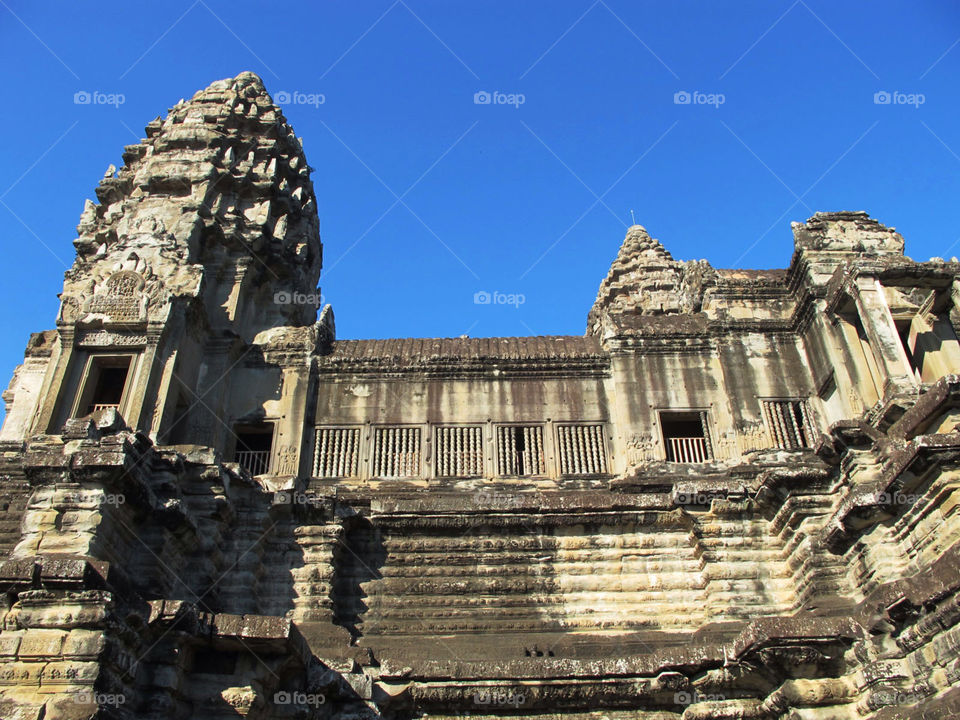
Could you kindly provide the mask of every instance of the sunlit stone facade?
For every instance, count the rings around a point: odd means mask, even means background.
[[[332,309],[312,306],[323,261],[316,202],[301,144],[255,75],[215,82],[146,127],[146,139],[125,149],[123,169],[108,172],[82,214],[55,328],[34,335],[6,393],[7,415],[0,436],[0,580],[5,591],[0,628],[0,717],[33,720],[61,718],[297,718],[498,716],[667,719],[956,717],[960,712],[960,594],[960,421],[960,262],[905,258],[903,237],[861,212],[820,213],[793,227],[795,255],[782,270],[717,270],[704,261],[679,262],[641,226],[630,227],[579,337],[337,340]]]

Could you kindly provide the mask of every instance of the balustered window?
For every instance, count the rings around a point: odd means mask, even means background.
[[[360,428],[339,428],[319,427],[316,432],[316,439],[313,476],[323,478],[356,477],[359,473],[360,444],[361,436]]]
[[[776,447],[784,449],[797,449],[811,447],[813,443],[814,433],[812,419],[808,403],[804,400],[763,400],[762,405],[765,418],[770,435]]]
[[[468,426],[466,427],[439,427],[436,431],[436,473],[438,477],[454,477],[467,478],[483,476],[484,454],[482,442],[482,426]]]
[[[270,422],[253,425],[235,425],[236,444],[234,461],[253,475],[260,475],[269,473],[273,436],[273,426]]]
[[[421,431],[419,427],[382,427],[375,429],[373,463],[373,477],[382,478],[408,478],[420,475],[421,457]]]
[[[497,427],[497,475],[502,476],[536,476],[544,474],[543,428],[539,425],[509,425]]]
[[[708,420],[706,411],[687,411],[683,412],[665,411],[660,413],[660,422],[668,462],[691,463],[703,463],[714,459],[710,441]]]
[[[607,466],[603,435],[603,426],[599,424],[580,424],[558,426],[558,456],[561,475],[594,475],[607,473]]]

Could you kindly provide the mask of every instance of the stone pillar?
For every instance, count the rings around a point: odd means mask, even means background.
[[[236,323],[243,311],[242,302],[248,298],[245,297],[246,285],[246,280],[251,267],[254,261],[252,257],[240,257],[235,260],[234,276],[224,308],[226,312],[227,319],[232,323]],[[248,290],[246,294],[250,294]]]
[[[275,456],[273,466],[275,475],[286,476],[308,475],[311,471],[309,462],[311,454],[304,445],[311,435],[306,416],[307,402],[309,395],[309,365],[304,364],[296,366],[282,368],[282,391],[280,407],[281,412],[276,422]]]
[[[130,369],[136,371],[127,379],[128,386],[125,391],[126,401],[126,415],[124,419],[129,427],[146,432],[150,432],[154,408],[159,399],[150,392],[156,386],[153,381],[154,369],[162,327],[151,327],[147,334],[147,341],[144,349],[134,356],[134,364]]]
[[[60,333],[60,352],[53,355],[48,373],[41,392],[40,405],[33,432],[38,433],[59,432],[61,428],[52,426],[59,416],[67,414],[63,409],[64,405],[71,403],[78,389],[65,387],[70,378],[69,373],[76,351],[74,347],[74,332],[72,328],[61,328]]]
[[[856,280],[856,306],[865,331],[870,341],[871,348],[884,377],[883,396],[888,396],[892,393],[907,391],[913,388],[915,384],[913,374],[879,281],[872,277],[861,277]]]
[[[879,399],[880,391],[878,384],[882,379],[878,377],[879,371],[872,351],[862,339],[853,323],[846,316],[836,316],[835,321],[839,347],[846,350],[846,357],[839,357],[836,367],[845,370],[836,374],[850,379],[851,383],[845,384],[844,397],[850,415],[858,415],[865,409],[873,405]],[[838,381],[838,389],[842,386]]]

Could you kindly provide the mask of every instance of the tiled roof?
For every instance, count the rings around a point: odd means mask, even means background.
[[[535,336],[529,337],[457,338],[413,338],[370,340],[338,340],[333,343],[332,352],[318,359],[321,369],[331,371],[354,369],[387,370],[400,369],[429,370],[433,369],[450,373],[467,372],[496,368],[537,369],[555,372],[566,366],[573,370],[588,368],[596,369],[609,364],[609,357],[595,337],[579,336]]]

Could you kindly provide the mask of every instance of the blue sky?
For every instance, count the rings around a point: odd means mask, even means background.
[[[0,384],[6,384],[31,332],[53,327],[63,272],[72,260],[76,222],[108,164],[121,165],[122,147],[141,137],[145,123],[215,80],[249,70],[259,73],[275,98],[285,92],[284,113],[304,142],[318,199],[325,253],[322,293],[334,306],[340,337],[582,334],[590,305],[633,215],[679,259],[707,258],[715,267],[786,267],[792,252],[791,221],[803,221],[816,210],[863,210],[903,232],[914,259],[960,254],[960,131],[956,77],[960,68],[960,5],[954,2],[827,2],[816,0],[705,2],[387,0],[287,5],[209,0],[75,4],[0,0],[0,51],[7,99],[0,136],[0,234],[6,271],[0,289]],[[522,304],[476,304],[477,292],[522,296]],[[83,92],[123,96],[123,102],[78,104],[74,96]],[[475,103],[484,91],[502,102]]]

